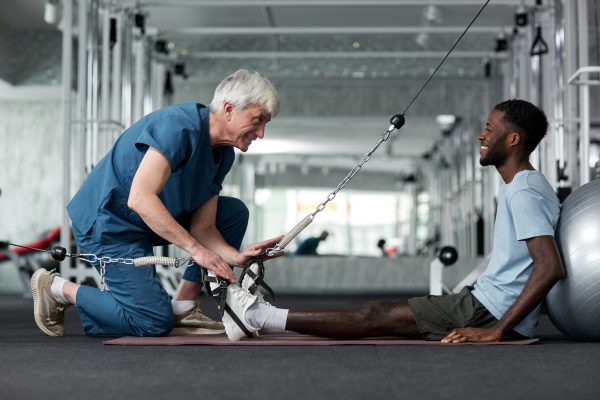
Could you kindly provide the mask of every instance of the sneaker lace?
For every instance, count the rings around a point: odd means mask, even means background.
[[[199,300],[196,300],[193,308],[190,313],[190,318],[195,319],[202,321],[209,321],[209,318],[202,313],[200,308],[200,304]]]

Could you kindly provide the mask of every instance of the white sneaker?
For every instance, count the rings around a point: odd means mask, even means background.
[[[230,314],[231,311],[237,317],[247,330],[252,334],[256,333],[260,329],[249,325],[245,318],[245,314],[249,307],[256,303],[258,300],[256,296],[234,284],[230,284],[227,288],[227,297],[226,304],[228,307],[223,316],[223,323],[228,337],[230,341],[238,341],[247,335]]]
[[[218,276],[214,271],[210,270],[207,269],[206,271],[212,282],[208,283],[211,291],[215,292],[219,289],[220,285],[219,280],[223,279]]]
[[[255,281],[255,277],[259,275],[260,269],[260,265],[256,262],[251,264],[248,268],[248,270],[244,276],[241,283],[242,288],[248,291],[256,296],[259,303],[263,303],[270,304],[265,301],[264,297],[260,289],[260,284],[253,288]],[[248,272],[250,271],[255,275],[252,278]],[[251,291],[254,290],[254,293]]]

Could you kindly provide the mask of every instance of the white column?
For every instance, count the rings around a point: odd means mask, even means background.
[[[121,31],[122,33],[122,43],[121,45],[123,49],[122,54],[122,94],[121,99],[122,103],[122,114],[121,121],[124,126],[129,127],[133,121],[132,111],[133,113],[132,95],[133,91],[132,84],[132,74],[133,54],[134,50],[133,45],[133,40],[132,25],[130,15],[124,14],[121,20],[123,27]]]
[[[133,121],[137,121],[143,116],[144,94],[144,85],[145,71],[144,67],[145,59],[144,37],[134,41],[133,46],[134,55],[135,60],[134,79],[133,112]]]
[[[567,173],[569,177],[570,186],[574,188],[579,185],[579,175],[577,163],[578,156],[577,141],[577,124],[575,120],[577,115],[577,103],[576,88],[568,83],[565,88],[565,102],[564,106],[565,130],[565,155],[567,162]],[[565,80],[573,75],[577,68],[577,23],[576,2],[572,0],[563,0],[564,10],[565,31],[564,46]]]
[[[255,194],[256,184],[255,180],[256,176],[256,167],[254,163],[246,158],[243,165],[238,165],[238,168],[242,167],[242,178],[240,194],[241,199],[245,204],[249,210],[250,216],[244,240],[242,247],[248,244],[255,243],[257,240],[257,236],[255,220],[256,216]]]
[[[99,123],[100,144],[99,153],[99,157],[102,157],[108,150],[112,143],[110,132],[114,127],[108,122],[110,119],[110,70],[111,62],[110,39],[110,11],[106,5],[102,13],[102,50],[101,81]]]
[[[76,142],[74,153],[77,161],[73,165],[73,170],[75,174],[74,184],[80,186],[86,175],[85,161],[86,149],[86,141],[88,125],[85,121],[86,117],[87,97],[87,60],[88,6],[88,0],[79,0],[78,7],[78,51],[77,84],[77,118],[78,122],[74,125]]]
[[[589,154],[590,132],[590,108],[589,85],[579,85],[579,108],[580,124],[579,157],[579,162],[580,186],[590,181]],[[589,65],[589,54],[588,50],[589,46],[588,29],[588,14],[587,0],[579,0],[578,5],[578,46],[579,54],[578,58],[579,64],[579,68],[585,67]]]
[[[72,117],[71,112],[72,56],[72,45],[73,23],[72,19],[73,7],[72,0],[63,0],[63,21],[62,44],[62,130],[63,134],[62,141],[62,156],[63,160],[62,171],[63,179],[62,202],[61,246],[65,248],[69,251],[71,242],[70,239],[70,220],[66,210],[66,206],[70,200],[71,158],[71,121]]]
[[[122,43],[123,37],[122,33],[123,31],[122,24],[124,19],[122,14],[113,14],[112,16],[116,21],[116,41],[112,50],[112,66],[111,81],[112,85],[111,94],[111,109],[109,114],[111,122],[111,144],[115,141],[122,131],[122,129],[119,129],[117,124],[123,125],[122,114],[123,114],[122,107],[122,56],[123,48]]]

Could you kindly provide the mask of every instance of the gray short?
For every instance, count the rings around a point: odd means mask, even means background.
[[[472,287],[465,287],[457,294],[434,296],[415,297],[408,300],[409,305],[418,327],[421,337],[428,340],[440,340],[454,329],[464,327],[477,327],[486,328],[493,327],[498,321],[471,293]]]

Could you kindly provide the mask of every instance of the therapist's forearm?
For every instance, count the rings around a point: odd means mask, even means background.
[[[215,252],[221,256],[225,262],[231,265],[239,265],[242,263],[239,251],[227,243],[223,238],[221,234],[214,224],[205,226],[193,228],[190,233],[201,245]]]
[[[166,208],[158,196],[154,194],[145,194],[144,196],[130,197],[128,204],[129,208],[137,213],[151,230],[161,237],[190,254],[194,254],[201,245],[195,238],[176,221]]]

